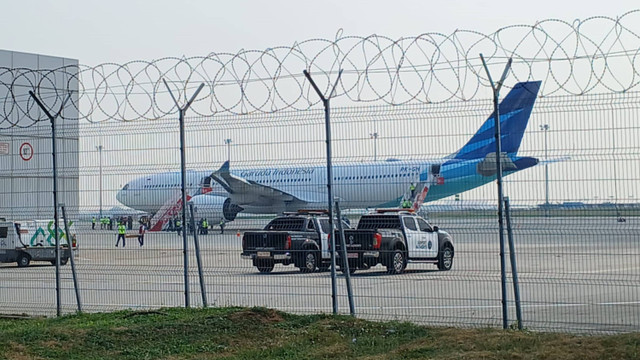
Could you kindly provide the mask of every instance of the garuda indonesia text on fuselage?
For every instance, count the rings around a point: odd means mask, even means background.
[[[409,161],[382,161],[366,163],[338,164],[333,165],[333,195],[340,199],[341,208],[395,207],[409,200],[413,207],[478,187],[494,180],[497,172],[494,115],[492,114],[468,142],[457,152],[439,160]],[[326,166],[269,167],[244,169],[234,169],[226,161],[218,170],[188,171],[186,186],[189,200],[194,204],[197,219],[203,217],[215,222],[234,220],[239,212],[259,214],[273,214],[301,209],[327,208]],[[517,153],[540,86],[538,81],[517,83],[499,106],[500,113],[502,162],[504,176],[537,165],[538,159],[530,157],[519,157]],[[126,206],[153,214],[152,230],[159,230],[170,219],[180,213],[181,177],[180,172],[167,172],[140,177],[128,183],[117,193],[117,199]]]

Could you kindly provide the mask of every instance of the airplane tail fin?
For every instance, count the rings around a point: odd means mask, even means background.
[[[516,84],[499,105],[501,132],[501,152],[509,154],[513,154],[517,153],[541,84],[540,80],[531,82],[523,82]],[[496,152],[495,133],[495,113],[494,111],[469,141],[457,152],[450,156],[454,159],[467,159],[484,158],[487,154]]]

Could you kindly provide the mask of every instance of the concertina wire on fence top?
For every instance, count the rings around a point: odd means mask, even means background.
[[[16,68],[0,68],[0,89],[5,105],[0,111],[0,128],[29,127],[43,118],[27,92],[31,90],[51,108],[59,108],[69,92],[78,91],[68,105],[79,110],[62,113],[62,119],[98,122],[109,120],[124,121],[159,119],[177,111],[162,80],[166,79],[180,100],[188,98],[202,82],[205,86],[190,110],[196,115],[272,113],[281,110],[307,110],[320,101],[301,71],[307,68],[326,93],[340,70],[344,71],[337,88],[336,97],[347,101],[397,105],[411,103],[434,103],[475,98],[489,84],[478,54],[483,53],[488,62],[502,69],[508,57],[514,60],[508,85],[519,81],[543,80],[540,96],[568,94],[578,95],[597,92],[626,92],[637,88],[640,81],[640,37],[633,27],[640,23],[640,10],[634,10],[615,18],[598,16],[572,22],[550,19],[531,25],[515,25],[502,28],[491,34],[468,30],[457,30],[451,34],[429,33],[395,40],[384,36],[343,36],[339,30],[335,40],[313,39],[263,50],[241,50],[236,53],[211,53],[206,56],[131,61],[124,64],[106,63],[94,66],[70,66],[47,70]]]

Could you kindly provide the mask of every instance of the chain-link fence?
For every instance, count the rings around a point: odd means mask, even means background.
[[[511,219],[519,276],[524,327],[532,329],[589,332],[636,331],[640,329],[639,197],[639,93],[544,97],[537,99],[517,154],[521,158],[538,158],[538,164],[506,176],[504,186],[511,203]],[[198,235],[208,306],[264,306],[297,313],[332,312],[331,273],[320,266],[313,272],[304,273],[294,265],[276,264],[271,272],[260,272],[254,261],[242,258],[244,234],[258,231],[297,201],[326,204],[326,178],[308,175],[325,165],[324,112],[317,110],[186,118],[187,189],[196,209],[197,229],[206,217],[208,230]],[[156,121],[59,124],[59,134],[68,141],[57,158],[61,175],[60,202],[70,203],[69,216],[77,242],[76,266],[83,311],[104,311],[127,308],[139,309],[186,305],[182,238],[178,236],[171,210],[180,191],[179,129],[176,119],[166,117]],[[410,260],[403,274],[389,274],[384,264],[358,269],[351,277],[356,315],[368,319],[398,319],[427,324],[450,326],[500,326],[502,320],[496,191],[492,175],[487,177],[484,185],[467,191],[452,189],[450,195],[425,204],[417,213],[452,236],[455,252],[451,271],[439,271],[435,263]],[[425,165],[447,161],[473,136],[493,111],[489,99],[435,104],[337,107],[331,112],[335,190],[347,190],[387,207],[400,205],[402,192],[388,199],[380,183],[411,185],[411,175],[396,177],[397,163],[424,169]],[[27,268],[11,263],[0,264],[0,308],[3,313],[55,314],[55,269],[47,262],[32,261]],[[7,220],[30,220],[50,215],[51,186],[32,180],[40,176],[36,167],[24,177],[18,165],[3,169],[3,196],[27,205],[1,210]],[[225,210],[225,200],[238,194],[239,185],[224,177],[225,161],[236,180],[247,186],[261,186],[252,196],[268,204],[282,203],[281,211],[245,205],[233,220]],[[203,306],[193,240],[190,234],[188,275],[191,306]],[[62,300],[64,313],[76,310],[70,266],[62,267]],[[354,227],[368,206],[349,201],[340,203],[345,216]],[[344,273],[337,273],[338,304],[340,313],[349,313]],[[34,145],[35,156],[50,160],[49,134],[42,130],[42,146]],[[34,129],[4,129],[2,135],[15,140],[33,134]],[[509,323],[516,322],[511,276],[508,272]],[[119,220],[124,221],[126,246],[116,246]],[[126,186],[143,188],[132,201],[121,196]],[[137,239],[141,219],[156,231],[147,231],[142,244]],[[161,229],[153,228],[163,211],[168,214]],[[451,179],[445,176],[432,188],[449,186]],[[17,154],[10,154],[12,165],[26,162]],[[375,173],[349,171],[372,165]],[[34,208],[50,209],[30,216]]]

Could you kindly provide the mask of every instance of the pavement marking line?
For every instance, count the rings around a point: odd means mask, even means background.
[[[640,267],[636,266],[637,267],[632,267],[613,269],[592,270],[590,271],[577,271],[567,272],[567,274],[591,274],[604,273],[615,272],[633,270],[639,270],[640,268]]]
[[[493,309],[491,308],[500,309],[502,305],[444,305],[440,306],[358,306],[358,309],[367,310],[378,310],[382,309],[393,310],[403,309],[407,310],[414,309]],[[532,308],[542,308],[573,307],[593,306],[614,305],[640,305],[640,301],[631,301],[629,302],[620,302],[588,303],[549,304],[523,305],[523,309]],[[304,307],[296,307],[292,309],[309,309]]]

